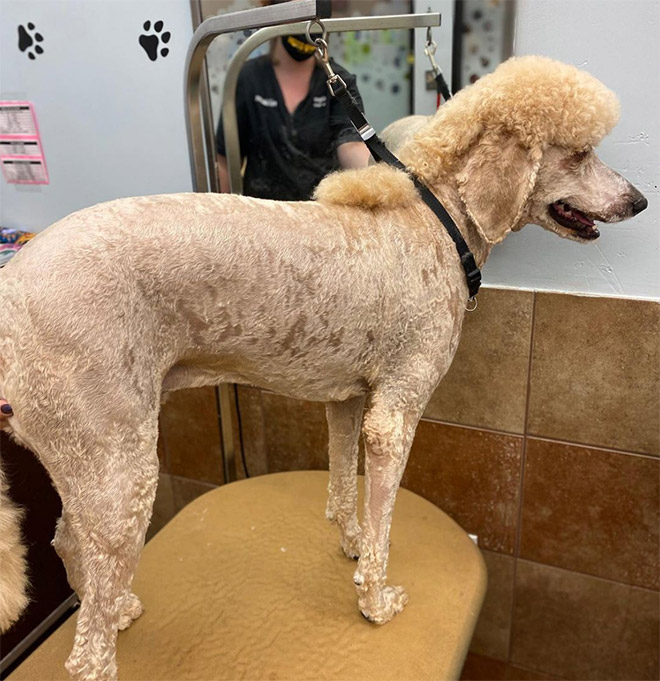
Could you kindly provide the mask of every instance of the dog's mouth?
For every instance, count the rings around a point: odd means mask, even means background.
[[[573,207],[567,201],[557,201],[548,206],[549,215],[559,224],[575,233],[578,237],[589,240],[597,239],[600,235],[599,231],[595,226],[594,220],[589,217],[584,213]]]

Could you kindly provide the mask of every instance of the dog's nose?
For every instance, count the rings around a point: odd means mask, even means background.
[[[646,209],[648,205],[648,200],[644,196],[640,196],[639,198],[634,201],[632,205],[633,215],[636,215]]]

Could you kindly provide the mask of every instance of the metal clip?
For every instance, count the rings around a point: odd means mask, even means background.
[[[429,39],[429,34],[427,31],[427,39],[426,44],[424,50],[425,55],[429,58],[431,65],[433,71],[436,76],[442,72],[440,68],[436,62],[434,56],[437,48],[437,44],[433,40]],[[430,27],[428,30],[430,31]]]
[[[316,50],[315,57],[323,69],[327,77],[326,84],[331,95],[336,97],[333,85],[338,84],[346,89],[346,84],[338,74],[335,74],[329,62],[329,56],[327,38],[327,32],[322,22],[318,19],[314,19],[309,22],[306,29],[306,36],[309,43],[316,46]],[[321,28],[322,37],[312,39],[311,34],[311,30],[315,23]]]
[[[465,307],[466,311],[471,312],[477,309],[478,305],[478,301],[476,296],[472,296],[474,297],[469,298],[467,302]]]

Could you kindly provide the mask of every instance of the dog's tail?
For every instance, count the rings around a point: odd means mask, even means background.
[[[22,541],[20,523],[22,516],[22,511],[11,500],[8,495],[8,486],[3,472],[0,467],[0,632],[5,632],[20,616],[28,603],[27,588],[28,590],[27,569],[25,557],[26,549]]]

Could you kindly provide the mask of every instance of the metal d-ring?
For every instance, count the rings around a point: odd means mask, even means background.
[[[313,19],[308,22],[306,29],[306,38],[308,43],[314,45],[318,47],[316,40],[312,38],[311,34],[311,30],[315,24],[318,25],[321,30],[321,37],[323,41],[327,44],[327,39],[328,33],[324,25],[320,19]]]
[[[465,307],[466,311],[471,312],[477,309],[478,305],[478,301],[476,295],[468,300]]]

